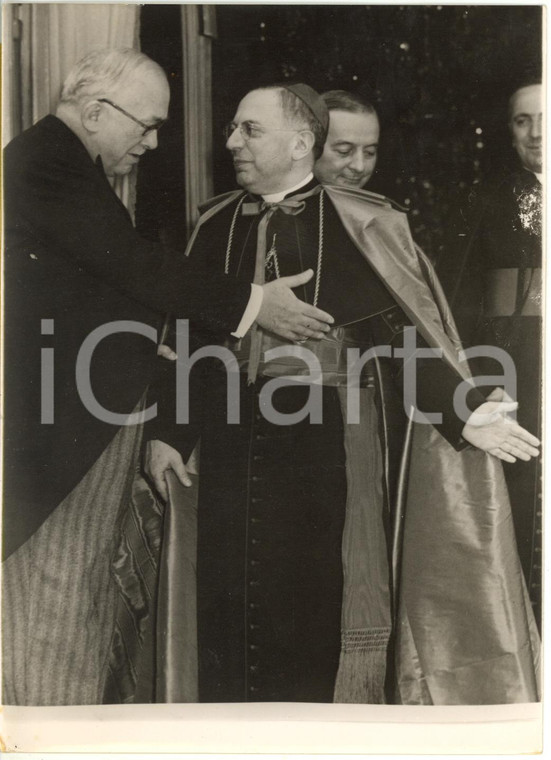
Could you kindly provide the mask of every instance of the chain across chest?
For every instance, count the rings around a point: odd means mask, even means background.
[[[320,291],[324,244],[324,194],[323,190],[319,193],[318,212],[318,234],[317,259],[313,305],[317,306]],[[233,251],[233,247],[237,220],[242,212],[242,207],[247,197],[245,194],[239,201],[235,209],[232,219],[228,236],[225,259],[224,270],[225,274],[229,274],[230,267]],[[264,264],[266,274],[280,278],[279,262],[277,252],[277,235],[274,234],[270,248],[265,254]],[[281,204],[273,204],[263,203],[261,210],[267,218],[266,225],[277,210],[287,213],[300,213],[303,207],[293,212],[287,211],[284,200]]]

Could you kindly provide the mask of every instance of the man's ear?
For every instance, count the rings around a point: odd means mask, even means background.
[[[84,128],[89,132],[97,132],[99,128],[102,114],[102,104],[95,100],[85,104],[81,111],[81,122]]]
[[[298,132],[295,137],[295,142],[292,155],[294,160],[300,160],[306,157],[314,149],[315,139],[313,132],[305,129]]]

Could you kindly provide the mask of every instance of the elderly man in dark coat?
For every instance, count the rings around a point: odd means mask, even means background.
[[[156,327],[165,311],[195,318],[224,336],[243,335],[254,320],[290,339],[323,335],[329,316],[299,301],[289,288],[307,282],[309,273],[263,287],[219,275],[205,279],[203,270],[181,256],[137,235],[128,212],[113,191],[109,179],[130,172],[144,153],[157,147],[157,132],[167,116],[170,89],[161,67],[135,49],[96,51],[78,62],[65,82],[56,115],[49,115],[8,144],[4,155],[5,241],[5,351],[4,568],[4,703],[64,704],[100,701],[104,674],[105,646],[110,637],[109,562],[120,504],[139,449],[141,403],[156,360]]]

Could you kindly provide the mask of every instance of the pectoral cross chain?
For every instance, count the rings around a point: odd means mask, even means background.
[[[275,232],[271,246],[266,255],[265,262],[265,281],[269,281],[280,277],[279,265],[278,261],[276,245],[276,238],[277,234]]]

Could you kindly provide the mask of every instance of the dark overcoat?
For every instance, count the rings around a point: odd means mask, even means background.
[[[495,346],[510,355],[516,370],[516,399],[520,405],[517,414],[518,423],[540,438],[542,432],[542,186],[535,175],[519,165],[513,170],[505,171],[483,183],[463,211],[465,220],[457,229],[460,236],[441,266],[442,278],[464,343],[469,346]],[[541,459],[504,465],[511,502],[520,557],[537,621],[541,624],[542,580],[542,524]],[[501,362],[482,357],[472,363],[476,375],[503,375]]]
[[[237,327],[250,293],[250,285],[223,277],[205,279],[202,271],[179,254],[142,238],[136,232],[126,208],[115,195],[98,160],[94,162],[77,136],[58,118],[49,115],[8,144],[4,154],[5,315],[4,548],[5,557],[23,543],[82,478],[117,431],[118,426],[98,419],[82,402],[74,380],[77,357],[86,337],[107,323],[121,321],[141,324],[147,335],[119,331],[99,341],[91,361],[91,383],[96,400],[108,410],[123,415],[130,414],[143,394],[155,364],[155,332],[160,316],[168,310],[181,317],[193,316],[226,334]],[[42,349],[53,349],[54,406],[52,422],[41,423],[41,412],[47,411],[48,387],[48,352],[42,365]]]

